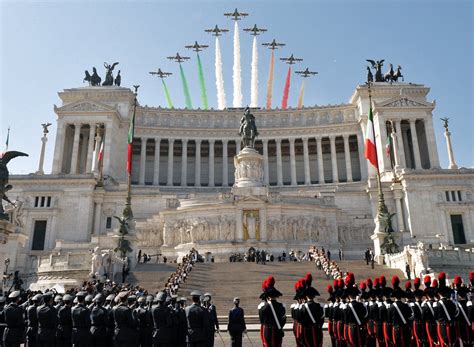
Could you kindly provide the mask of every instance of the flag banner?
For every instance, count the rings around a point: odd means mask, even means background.
[[[388,135],[386,145],[385,151],[386,149],[386,154],[387,158],[390,158],[391,152],[391,150],[392,140],[390,135]]]
[[[133,140],[134,134],[135,116],[135,112],[134,112],[131,118],[129,127],[128,136],[128,144],[127,163],[127,173],[131,175],[132,163],[132,154]]]
[[[367,124],[365,144],[365,157],[378,171],[378,162],[376,148],[374,129],[372,107],[370,107],[369,112]]]

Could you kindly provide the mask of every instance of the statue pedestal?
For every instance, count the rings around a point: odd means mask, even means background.
[[[4,277],[3,276],[5,269],[5,261],[9,256],[10,252],[8,247],[7,246],[9,235],[15,232],[15,225],[7,220],[0,219],[0,276]]]
[[[381,247],[384,242],[386,237],[387,237],[388,233],[380,231],[380,226],[378,222],[376,222],[376,227],[374,231],[374,234],[371,235],[371,239],[372,239],[374,243],[374,247],[375,261],[377,264],[382,265],[383,263],[383,257]]]
[[[234,188],[261,187],[265,186],[264,185],[263,156],[258,153],[258,151],[253,148],[245,147],[234,157],[235,175],[235,179]]]

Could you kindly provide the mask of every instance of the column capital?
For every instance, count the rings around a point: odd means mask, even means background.
[[[331,141],[334,141],[337,135],[331,134],[328,136]]]
[[[214,139],[209,139],[208,141],[210,145],[211,143],[214,144],[216,140]]]
[[[304,144],[308,143],[309,142],[309,138],[307,137],[303,137],[302,140]]]
[[[294,144],[296,139],[297,138],[290,138],[288,139],[290,143],[290,144]]]
[[[195,139],[195,143],[197,144],[201,144],[202,143],[202,139]]]
[[[149,138],[147,137],[142,136],[139,138],[143,141],[141,142],[147,142]]]
[[[223,139],[222,142],[223,146],[227,146],[229,141],[228,139]]]
[[[323,136],[321,135],[317,135],[314,137],[318,143],[319,142],[322,140]]]
[[[408,123],[413,124],[415,124],[417,120],[415,117],[414,119],[412,118],[407,120],[410,122]]]
[[[183,145],[188,143],[189,139],[185,138],[181,139]]]
[[[351,134],[344,134],[342,135],[344,140],[349,139],[350,135]]]
[[[281,138],[279,138],[275,139],[275,140],[277,144],[281,144],[282,140]]]
[[[269,140],[270,139],[262,139],[262,143],[264,144],[268,144]]]
[[[168,142],[170,143],[174,143],[175,139],[173,138],[168,138]]]

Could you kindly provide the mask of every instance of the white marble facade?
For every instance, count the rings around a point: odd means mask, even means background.
[[[252,245],[277,251],[306,247],[311,244],[345,250],[346,255],[359,253],[371,243],[377,199],[374,170],[362,156],[368,107],[368,92],[365,86],[358,86],[347,104],[309,107],[301,109],[252,109],[260,134],[255,145],[261,159],[257,175],[263,184],[255,189],[234,190],[234,157],[241,149],[237,126],[244,110],[185,110],[138,106],[137,112],[132,175],[132,205],[136,223],[136,248],[151,254],[177,255],[194,246],[201,250],[221,254],[245,250]],[[113,216],[121,214],[125,202],[127,134],[134,96],[130,89],[117,87],[86,87],[65,90],[59,93],[62,105],[54,107],[57,117],[55,146],[52,173],[11,176],[13,190],[9,197],[24,202],[20,232],[27,237],[24,247],[18,247],[12,265],[27,273],[35,271],[46,257],[60,252],[58,244],[72,253],[92,249],[94,244],[109,243],[117,224]],[[375,130],[384,193],[389,210],[396,213],[394,228],[401,232],[404,244],[415,244],[419,241],[429,244],[474,244],[474,169],[440,169],[432,115],[436,103],[427,101],[428,88],[422,85],[399,83],[375,83],[373,90]],[[392,155],[387,157],[385,147],[388,135],[394,137]],[[104,160],[98,164],[98,149],[104,140]],[[96,187],[98,174],[102,169],[105,187]],[[394,183],[394,172],[399,179]]]

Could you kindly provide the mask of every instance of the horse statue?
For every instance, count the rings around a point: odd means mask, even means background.
[[[397,67],[397,69],[392,78],[393,81],[396,82],[397,82],[400,77],[403,82],[404,80],[403,76],[401,72],[402,68],[399,64]]]
[[[372,68],[376,70],[375,77],[375,82],[383,82],[385,81],[381,71],[381,69],[383,65],[384,59],[376,61],[372,60],[366,59],[367,62],[371,63],[372,67]]]
[[[7,197],[6,193],[13,188],[11,184],[8,184],[9,180],[9,172],[7,166],[8,163],[13,159],[20,156],[28,156],[28,154],[22,152],[14,151],[7,151],[1,155],[0,160],[0,219],[9,220],[10,216],[5,212],[3,207],[2,200],[4,200],[13,205],[15,204]]]
[[[244,116],[241,118],[240,123],[239,135],[242,137],[242,141],[245,147],[254,148],[255,137],[259,136],[255,122],[255,118],[250,112],[250,108],[247,106],[244,113]]]
[[[95,67],[93,67],[93,71],[92,75],[87,71],[89,70],[85,70],[85,79],[84,77],[83,82],[85,81],[89,82],[89,85],[92,86],[100,86],[101,82],[101,78],[97,73],[97,71]]]
[[[384,74],[384,78],[385,82],[390,82],[391,84],[394,80],[394,75],[393,64],[389,63],[390,68],[388,72]]]
[[[103,82],[102,86],[112,86],[114,83],[113,71],[114,67],[120,63],[116,62],[114,64],[110,65],[105,62],[104,61],[104,66],[106,69],[107,70],[106,73],[105,81]]]

